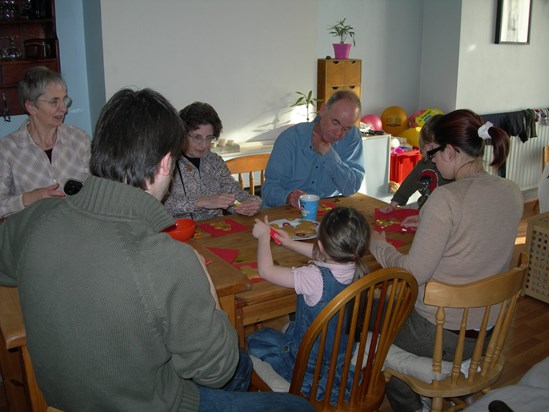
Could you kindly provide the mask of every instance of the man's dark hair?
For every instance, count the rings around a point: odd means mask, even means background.
[[[166,154],[171,153],[177,156],[179,152],[185,132],[184,126],[176,110],[163,96],[151,89],[134,90],[128,89],[122,89],[112,96],[102,110],[96,125],[94,136],[91,146],[90,173],[96,176],[128,184],[146,190],[146,182],[154,183],[154,178],[161,160]]]

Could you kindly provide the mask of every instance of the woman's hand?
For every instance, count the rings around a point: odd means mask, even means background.
[[[28,207],[29,206],[38,200],[53,197],[64,197],[65,193],[61,190],[59,190],[59,183],[54,184],[47,187],[35,189],[31,191],[24,193],[22,199],[24,207]]]
[[[233,205],[235,200],[235,195],[227,193],[216,194],[218,195],[207,196],[201,197],[196,199],[195,204],[195,208],[216,209],[226,209]]]
[[[401,226],[405,228],[416,228],[418,227],[420,223],[420,219],[419,215],[412,215],[414,216],[409,216],[404,219],[401,223]]]
[[[235,208],[235,212],[242,215],[248,216],[252,216],[256,214],[259,210],[260,208],[260,203],[256,200],[252,198],[249,198],[244,201],[237,206]]]
[[[398,206],[399,205],[395,202],[393,200],[390,204],[382,207],[380,209],[381,212],[387,214],[393,212]]]

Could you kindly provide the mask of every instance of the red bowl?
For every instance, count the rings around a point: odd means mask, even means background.
[[[166,229],[165,232],[167,233],[174,239],[185,242],[191,238],[195,232],[196,228],[196,222],[190,219],[177,219],[176,224]]]

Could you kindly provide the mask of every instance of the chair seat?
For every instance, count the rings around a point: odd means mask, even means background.
[[[253,369],[257,374],[270,388],[274,392],[289,392],[290,382],[287,381],[274,370],[270,363],[264,361],[252,355],[250,355],[253,365]]]
[[[432,365],[433,359],[427,357],[419,356],[404,350],[395,345],[391,345],[384,365],[384,369],[390,369],[394,372],[398,372],[415,377],[423,382],[430,384],[434,381],[439,381],[443,380],[450,375],[452,369],[453,363],[448,361],[442,361],[441,368],[441,373],[437,375],[433,374]],[[471,360],[467,359],[461,363],[461,371],[466,378],[468,376]]]

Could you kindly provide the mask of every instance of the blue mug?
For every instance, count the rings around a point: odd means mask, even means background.
[[[298,200],[299,208],[301,212],[302,219],[312,221],[316,221],[318,208],[320,197],[316,195],[309,194],[305,194],[300,196]]]

